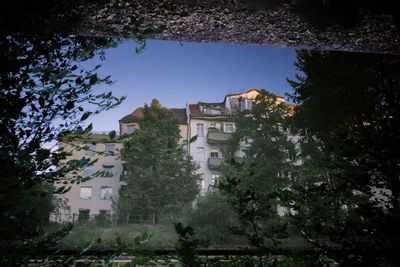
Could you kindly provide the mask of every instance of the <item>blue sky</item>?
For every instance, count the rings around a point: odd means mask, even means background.
[[[105,51],[106,60],[102,61],[97,57],[84,64],[84,66],[89,68],[98,64],[102,65],[99,73],[100,77],[110,75],[115,83],[111,86],[99,86],[94,89],[100,91],[112,91],[115,96],[127,96],[126,100],[118,107],[91,118],[95,131],[118,130],[118,119],[128,114],[145,103],[150,103],[153,98],[158,98],[163,106],[174,108],[184,107],[186,103],[209,102],[221,102],[226,94],[242,92],[252,88],[263,88],[278,95],[283,95],[291,90],[285,78],[293,78],[296,71],[294,66],[295,56],[295,50],[287,48],[273,48],[262,46],[207,43],[197,43],[170,41],[148,40],[144,51],[140,54],[135,54],[135,43],[131,41],[125,41],[115,48],[110,48]]]

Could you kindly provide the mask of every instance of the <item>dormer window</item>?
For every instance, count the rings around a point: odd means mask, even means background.
[[[237,110],[235,109],[239,108],[239,100],[236,98],[232,98],[230,101],[231,110]]]
[[[129,134],[131,134],[136,130],[135,125],[127,125],[126,129],[126,133]]]
[[[240,111],[241,110],[242,111],[246,109],[246,100],[242,98],[239,98]]]
[[[246,100],[246,108],[249,110],[253,109],[252,108],[253,100]]]

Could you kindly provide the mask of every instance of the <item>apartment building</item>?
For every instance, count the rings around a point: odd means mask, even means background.
[[[220,168],[224,162],[224,158],[227,152],[227,147],[232,137],[232,134],[235,130],[235,125],[231,117],[233,111],[238,109],[242,110],[247,109],[251,109],[253,103],[260,90],[256,89],[252,89],[246,92],[235,94],[226,95],[223,101],[218,103],[211,103],[199,102],[196,104],[189,104],[186,106],[189,117],[189,137],[197,136],[197,140],[189,145],[189,153],[199,165],[199,171],[203,176],[201,192],[203,195],[210,189],[220,175]]]
[[[143,119],[144,115],[142,107],[136,109],[131,113],[125,116],[119,120],[119,127],[121,135],[134,133],[132,132],[139,128],[139,121]],[[185,108],[172,108],[168,110],[170,110],[176,117],[178,121],[178,125],[180,130],[180,134],[181,138],[180,141],[186,140],[188,136],[188,116],[187,112]]]
[[[251,109],[256,97],[261,91],[257,89],[252,89],[242,93],[226,95],[222,102],[214,103],[199,102],[195,104],[187,104],[185,108],[174,108],[170,109],[178,120],[181,137],[181,141],[189,139],[197,135],[197,140],[187,146],[187,152],[199,166],[198,172],[202,174],[201,194],[206,194],[221,174],[220,170],[227,152],[227,147],[236,128],[231,116],[234,110],[240,110]],[[68,200],[71,208],[70,214],[78,214],[82,217],[102,213],[112,214],[112,198],[117,196],[120,188],[125,182],[121,180],[123,169],[123,162],[119,155],[122,145],[121,139],[110,140],[107,135],[91,134],[87,139],[75,140],[71,143],[63,143],[67,150],[72,151],[71,159],[78,159],[84,157],[99,158],[95,164],[83,171],[88,176],[100,171],[111,173],[109,177],[94,177],[90,181],[77,185],[73,185],[70,191],[63,196]],[[144,118],[143,108],[138,108],[119,120],[119,128],[121,136],[132,133],[139,128],[139,121]],[[81,150],[75,150],[76,145],[85,148]],[[284,97],[278,97],[278,101],[284,102]],[[236,156],[240,158],[242,153],[238,151]]]
[[[69,209],[65,209],[60,213],[53,217],[54,220],[61,221],[65,221],[86,220],[90,217],[99,214],[105,216],[112,215],[112,202],[113,198],[117,197],[120,187],[120,177],[122,173],[122,164],[120,156],[120,151],[122,147],[122,143],[117,136],[111,139],[107,133],[92,133],[78,139],[68,140],[61,140],[59,146],[72,154],[66,160],[70,160],[86,158],[92,160],[98,159],[93,165],[87,167],[78,174],[84,177],[91,177],[91,180],[78,184],[72,184],[70,190],[66,193],[62,195],[62,199],[67,200]]]

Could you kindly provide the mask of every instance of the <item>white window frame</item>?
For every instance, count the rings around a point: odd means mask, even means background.
[[[212,174],[211,177],[211,185],[215,185],[215,181],[221,176],[218,174]]]
[[[253,100],[246,99],[245,102],[246,100],[246,109],[251,110],[252,109],[253,101]]]
[[[126,133],[129,134],[133,133],[136,129],[135,125],[126,125]]]
[[[92,198],[92,190],[93,192],[92,186],[81,186],[80,189],[80,199],[87,200],[93,199]]]
[[[203,137],[205,136],[204,129],[204,124],[202,123],[197,123],[196,126],[197,132],[197,136],[199,137]]]
[[[233,133],[234,131],[234,124],[232,123],[224,123],[224,132],[227,133]],[[230,127],[227,126],[229,125]]]
[[[100,191],[100,199],[103,200],[110,200],[112,196],[113,192],[113,188],[109,186],[101,186]]]
[[[197,147],[195,153],[196,153],[195,155],[196,161],[204,161],[205,159],[205,151],[204,147]]]

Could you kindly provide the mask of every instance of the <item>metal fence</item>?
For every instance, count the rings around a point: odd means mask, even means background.
[[[120,225],[138,224],[157,225],[159,222],[159,218],[155,213],[149,214],[142,214],[128,213],[121,215],[107,213],[91,214],[84,212],[80,212],[80,213],[60,214],[56,216],[52,216],[49,220],[60,223],[65,222],[70,222],[77,225],[90,225],[102,227],[112,227]]]

